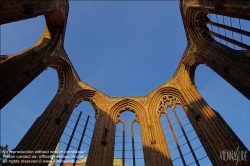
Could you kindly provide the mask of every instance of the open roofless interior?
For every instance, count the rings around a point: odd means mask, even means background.
[[[157,1],[128,2],[99,1],[69,2],[65,0],[19,2],[14,0],[7,2],[1,2],[1,54],[0,59],[1,87],[1,134],[1,146],[10,145],[8,150],[25,151],[21,156],[13,153],[8,155],[9,159],[4,159],[4,162],[25,165],[98,165],[127,165],[236,165],[249,165],[249,139],[247,119],[250,115],[248,109],[250,94],[250,62],[249,1],[230,1],[224,2],[195,0],[197,1]],[[246,152],[241,161],[234,160],[225,154],[224,150]],[[23,157],[37,151],[34,158]],[[49,157],[41,157],[48,152]]]

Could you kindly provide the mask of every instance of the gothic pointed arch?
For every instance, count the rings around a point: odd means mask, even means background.
[[[113,120],[114,120],[115,124],[117,120],[117,116],[118,118],[120,114],[124,111],[129,110],[134,113],[136,113],[134,114],[140,118],[144,118],[145,117],[144,113],[145,115],[145,111],[142,105],[134,100],[130,99],[124,99],[122,100],[118,102],[113,106],[112,107],[110,110],[110,115]]]

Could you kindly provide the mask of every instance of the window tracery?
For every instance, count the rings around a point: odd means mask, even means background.
[[[133,113],[133,117],[135,115],[135,116],[136,117],[131,120],[132,117],[130,112],[130,115],[127,110],[125,113],[128,116],[123,116],[123,113],[117,117],[116,130],[115,138],[115,142],[114,157],[119,159],[121,160],[121,164],[119,164],[123,166],[130,165],[136,166],[137,165],[144,165],[144,160],[143,149],[140,131],[140,122],[138,116],[137,116]]]
[[[165,136],[173,163],[175,165],[201,165],[205,161],[211,163],[207,156],[206,152],[205,152],[203,147],[200,142],[198,137],[191,124],[186,114],[182,108],[179,99],[173,96],[164,95],[159,103],[159,108],[158,113],[160,117]],[[198,153],[202,151],[202,155]]]

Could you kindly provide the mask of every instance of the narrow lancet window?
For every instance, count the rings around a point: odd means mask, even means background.
[[[114,160],[114,166],[131,166],[136,166],[144,165],[144,159],[142,143],[140,128],[139,121],[138,117],[137,117],[132,113],[128,111],[122,113],[117,122],[116,129],[115,141]]]

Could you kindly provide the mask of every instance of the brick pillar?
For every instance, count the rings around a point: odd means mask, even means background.
[[[114,144],[115,142],[114,137],[116,126],[114,122],[113,122],[108,114],[103,111],[99,111],[97,117],[95,127],[92,138],[91,144],[87,161],[86,165],[88,166],[92,166],[96,165],[101,166],[111,166],[113,165],[113,161],[114,151],[113,153],[114,148]]]
[[[144,156],[144,162],[145,166],[156,166],[161,165],[162,161],[161,162],[162,156],[161,151],[159,151],[159,146],[158,146],[160,142],[158,142],[157,137],[155,134],[154,129],[147,116],[148,112],[145,111],[144,114],[138,115],[138,118],[140,126],[142,143]]]
[[[1,80],[4,79],[4,81],[0,81],[0,89],[1,93],[0,98],[1,96],[0,108],[4,107],[9,101],[13,98],[25,87],[34,79],[47,68],[48,64],[47,65],[44,61],[44,55],[48,52],[45,50],[38,53],[37,53],[32,49],[22,55],[18,56],[16,56],[0,64],[0,74]]]
[[[182,89],[183,94],[185,95],[188,101],[188,105],[184,107],[188,117],[196,132],[213,165],[235,165],[236,161],[231,160],[225,161],[220,158],[220,153],[224,150],[236,151],[237,149],[240,151],[244,151],[248,150],[237,136],[219,114],[210,108],[209,106],[198,92],[195,87],[191,82],[187,81],[186,76],[188,75],[185,70],[183,65],[179,74],[178,72],[180,82]],[[239,161],[237,165],[249,165],[249,162],[243,161]],[[248,160],[250,160],[250,153],[247,154]]]
[[[171,157],[170,154],[164,133],[160,119],[160,113],[158,112],[159,108],[159,106],[158,106],[160,102],[159,98],[154,98],[151,102],[151,105],[155,105],[150,108],[149,113],[150,118],[152,126],[152,134],[154,138],[155,142],[151,142],[152,146],[154,146],[156,150],[155,151],[156,165],[172,165]],[[164,95],[159,95],[162,96]]]
[[[26,151],[24,150],[35,151],[41,150],[45,151],[49,150],[50,151],[54,151],[59,141],[64,129],[73,110],[74,106],[66,103],[70,100],[67,92],[61,92],[57,93],[53,100],[51,102],[43,113],[38,117],[25,135],[19,143],[15,149],[17,151],[21,151],[19,150]],[[35,163],[38,165],[47,165],[48,163],[47,164]],[[37,155],[41,155],[39,152]],[[25,164],[20,164],[23,165]]]

